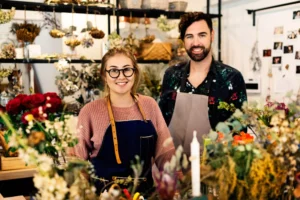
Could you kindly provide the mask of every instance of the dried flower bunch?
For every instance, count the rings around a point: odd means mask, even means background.
[[[133,33],[130,33],[128,37],[123,39],[124,45],[124,47],[128,49],[136,56],[137,56],[138,52],[138,47],[139,49],[140,45],[138,38],[137,40],[135,36]]]
[[[1,69],[0,70],[0,78],[6,78],[12,74],[13,70],[9,68],[3,68]]]
[[[0,58],[8,59],[12,59],[16,57],[16,53],[14,44],[7,44],[3,45],[3,46],[0,53]]]
[[[82,43],[81,42],[80,40],[79,40],[75,37],[72,37],[68,38],[66,41],[65,39],[65,44],[71,48],[71,50],[73,50]]]
[[[83,64],[80,69],[74,67],[69,65],[66,60],[61,60],[55,64],[56,69],[60,72],[60,75],[56,77],[56,85],[58,86],[61,96],[68,96],[73,95],[77,92],[81,92],[80,96],[78,100],[81,103],[86,103],[91,100],[91,97],[87,98],[85,92],[90,91],[97,89],[102,89],[102,80],[100,75],[99,64]]]
[[[93,38],[98,39],[102,39],[105,35],[105,34],[102,30],[98,30],[100,29],[93,27],[95,28],[92,28],[89,32],[89,33]]]
[[[21,41],[33,43],[33,42],[35,39],[39,34],[41,30],[41,28],[35,24],[25,22],[25,23],[20,24],[16,23],[13,23],[11,28],[11,32],[15,34],[16,34],[18,40],[22,40]]]
[[[122,44],[123,40],[122,42],[122,38],[121,36],[117,34],[118,33],[114,31],[114,32],[111,33],[108,37],[109,49],[120,47],[124,44]]]
[[[159,18],[157,18],[157,27],[161,30],[165,32],[167,32],[175,28],[176,26],[176,24],[174,23],[170,23],[167,18],[166,16],[162,15],[161,14]]]
[[[155,39],[155,35],[147,35],[142,39],[140,40],[145,43],[150,43],[154,41]]]
[[[87,36],[85,37],[81,40],[81,43],[84,48],[88,48],[93,46],[94,42],[93,38]]]
[[[15,14],[15,7],[12,7],[11,10],[7,11],[4,11],[0,9],[0,24],[2,24],[10,22],[13,18]]]
[[[52,36],[50,37],[57,38],[61,38],[65,36],[65,33],[64,32],[57,29],[53,29],[48,33]]]

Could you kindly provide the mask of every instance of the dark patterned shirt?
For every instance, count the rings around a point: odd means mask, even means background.
[[[181,64],[176,65],[167,69],[164,76],[162,87],[162,91],[159,104],[160,107],[167,125],[169,125],[173,114],[178,88],[183,92],[195,94],[208,95],[208,113],[211,126],[214,129],[218,123],[224,121],[229,118],[232,114],[231,112],[224,109],[218,109],[219,102],[225,101],[230,104],[233,103],[236,108],[241,108],[244,101],[247,101],[246,89],[244,80],[242,74],[237,70],[229,66],[213,60],[208,75],[204,80],[197,88],[193,87],[191,83],[188,80],[190,65],[189,63]]]

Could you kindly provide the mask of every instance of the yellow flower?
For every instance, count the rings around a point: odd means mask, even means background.
[[[33,120],[34,118],[35,117],[31,114],[29,114],[25,116],[25,120],[29,122]]]

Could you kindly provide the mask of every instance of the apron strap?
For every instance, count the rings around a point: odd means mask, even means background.
[[[140,112],[142,116],[145,123],[149,123],[148,122],[146,118],[146,116],[143,109],[142,108],[142,107],[139,102],[137,98],[137,95],[132,95],[135,101],[136,102]]]
[[[116,128],[115,121],[113,115],[111,104],[110,98],[111,97],[107,96],[107,101],[109,116],[112,129],[112,133],[114,148],[115,155],[117,163],[120,164],[122,163],[120,157],[118,147],[118,142]]]
[[[111,97],[107,96],[107,102],[109,117],[112,129],[112,133],[114,148],[115,155],[117,163],[120,164],[122,163],[120,157],[118,147],[118,142],[117,135],[116,126],[113,114],[110,98]],[[139,102],[137,98],[137,95],[132,95],[133,98],[135,102],[136,102],[140,112],[141,112],[142,117],[144,122],[147,123],[148,123],[146,116],[142,107]]]

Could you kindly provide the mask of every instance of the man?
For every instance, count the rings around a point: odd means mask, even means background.
[[[163,81],[161,99],[159,103],[165,120],[169,127],[176,148],[182,144],[185,154],[190,155],[190,144],[192,139],[193,131],[197,131],[198,140],[202,141],[203,135],[208,134],[211,128],[215,128],[218,122],[224,121],[230,117],[232,112],[222,109],[218,109],[219,103],[224,101],[230,104],[233,103],[236,108],[241,108],[243,102],[247,100],[245,85],[243,77],[239,71],[231,67],[215,61],[212,55],[211,45],[214,39],[214,32],[212,26],[212,22],[209,15],[199,12],[192,12],[182,16],[179,24],[180,38],[183,40],[186,51],[190,58],[188,63],[176,65],[167,69],[165,73]]]

